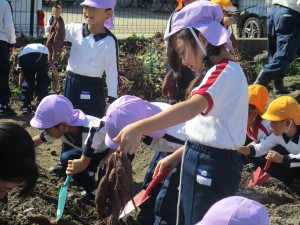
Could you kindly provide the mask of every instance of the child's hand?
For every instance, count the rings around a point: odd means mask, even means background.
[[[57,7],[52,7],[52,16],[55,18],[59,18],[60,17],[62,13],[62,9],[60,5],[57,5]]]
[[[224,16],[223,21],[224,27],[227,28],[233,24],[234,23],[234,19],[232,17],[228,16]]]
[[[135,127],[134,124],[130,124],[123,128],[120,132],[113,140],[113,141],[118,142],[120,143],[119,150],[124,152],[126,154],[130,154],[130,155],[134,154],[137,150],[140,144],[142,138],[142,134],[139,132],[138,128]]]
[[[85,170],[89,164],[89,163],[91,160],[91,158],[83,156],[79,159],[72,160],[68,160],[68,165],[66,170],[66,174],[68,175],[75,174],[79,173]]]
[[[239,153],[245,156],[248,156],[250,153],[250,147],[246,146],[243,146],[239,148],[238,151]]]
[[[182,154],[184,147],[182,147],[180,148],[170,155],[167,156],[158,162],[154,172],[153,174],[153,178],[157,176],[159,173],[163,173],[164,169],[168,167],[169,167],[171,171],[181,162]]]
[[[273,150],[270,150],[265,158],[270,160],[271,161],[277,163],[281,163],[282,165],[283,161],[283,155],[282,155],[277,152]]]

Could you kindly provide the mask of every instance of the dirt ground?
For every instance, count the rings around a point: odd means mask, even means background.
[[[56,215],[57,202],[60,186],[63,184],[64,178],[50,174],[48,170],[59,161],[60,147],[60,140],[52,144],[44,144],[36,149],[40,173],[40,177],[34,194],[24,202],[19,202],[17,195],[17,191],[14,190],[9,193],[7,202],[0,202],[0,225],[27,225],[32,224],[25,217],[30,213],[36,213],[44,215],[53,219]],[[249,168],[245,168],[240,189],[237,194],[259,201],[267,207],[271,218],[271,225],[279,225],[300,224],[300,216],[299,212],[300,200],[300,184],[292,188],[288,188],[279,181],[271,177],[264,187],[256,187],[252,189],[246,188],[249,179],[250,179],[252,172]],[[81,204],[73,200],[68,199],[66,205],[63,218],[71,221],[79,225],[91,225],[97,223],[96,214],[95,206]],[[132,165],[134,173],[134,177],[136,192],[138,192],[143,179],[152,156],[154,152],[142,146],[137,153]],[[29,122],[32,115],[22,116],[20,110],[21,103],[18,98],[14,98],[12,107],[17,111],[18,115],[7,118],[1,118],[0,121],[10,121],[15,122],[25,127],[32,136],[38,134],[38,130],[31,128]],[[285,79],[285,84],[294,91],[290,94],[300,102],[300,76]],[[69,186],[69,192],[78,191],[83,190],[76,186]],[[274,99],[274,95],[270,94],[270,99]]]

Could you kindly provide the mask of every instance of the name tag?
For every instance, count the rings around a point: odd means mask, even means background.
[[[211,174],[208,172],[204,170],[198,169],[196,179],[196,181],[200,184],[208,186],[211,186],[212,179],[211,178]]]
[[[90,94],[88,91],[82,91],[80,95],[80,99],[90,100],[91,99]]]
[[[196,179],[198,183],[203,185],[210,186],[211,186],[212,179],[210,178],[203,177],[199,175],[197,175]]]

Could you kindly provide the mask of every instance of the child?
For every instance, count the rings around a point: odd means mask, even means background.
[[[269,126],[270,122],[267,120],[262,120],[261,115],[265,112],[265,108],[268,100],[268,91],[264,86],[256,84],[255,84],[248,86],[248,97],[249,107],[248,118],[247,133],[247,137],[253,141],[257,142],[262,138],[266,137],[270,134],[270,130]]]
[[[35,153],[34,144],[30,136],[26,130],[22,127],[17,124],[9,122],[0,122],[0,143],[1,147],[0,150],[1,154],[0,161],[0,200],[4,198],[9,191],[17,187],[21,187],[20,196],[23,198],[27,197],[34,189],[38,176],[38,171],[36,161],[36,157]]]
[[[248,114],[247,135],[245,145],[252,143],[258,143],[260,139],[264,138],[270,134],[270,123],[268,120],[264,120],[260,117],[265,111],[265,107],[267,103],[268,99],[268,90],[264,86],[256,84],[248,86],[248,95],[249,109]],[[263,156],[255,158],[242,156],[242,158],[245,164],[250,163],[251,168],[255,170],[258,166],[260,167],[264,167],[265,160]]]
[[[16,40],[14,22],[13,23],[12,10],[10,4],[7,0],[0,0],[0,116],[6,116],[10,115],[15,114],[14,110],[10,108],[9,104],[9,100],[11,93],[9,86],[10,62],[10,55],[12,54]]]
[[[292,185],[295,177],[299,178],[300,170],[300,148],[299,144],[300,128],[300,108],[296,100],[289,96],[281,96],[270,103],[270,104],[266,112],[262,116],[263,119],[270,121],[270,128],[272,132],[270,135],[260,140],[260,143],[242,147],[238,150],[242,155],[257,157],[267,154],[265,159],[269,159],[272,162],[269,167],[268,171],[272,176],[277,178],[289,186]]]
[[[81,4],[83,7],[83,15],[86,22],[82,24],[78,23],[66,24],[66,41],[71,42],[72,45],[67,67],[67,76],[64,88],[64,95],[71,101],[75,108],[81,109],[85,113],[100,118],[104,117],[105,107],[106,108],[103,79],[105,74],[108,93],[109,103],[113,102],[117,98],[118,84],[118,43],[116,38],[108,29],[112,28],[113,22],[114,8],[116,4],[116,0],[103,0],[99,1],[93,0],[86,0]],[[55,18],[59,18],[62,9],[58,6],[58,8],[53,7],[52,11]]]
[[[239,196],[232,196],[223,199],[215,203],[209,210],[205,215],[203,219],[195,225],[215,225],[219,224],[226,225],[270,225],[270,220],[268,212],[265,206],[264,206],[258,202]]]
[[[61,139],[62,142],[68,144],[74,148],[64,152],[62,152],[60,159],[61,163],[67,174],[74,174],[73,177],[76,182],[84,188],[86,195],[83,195],[81,201],[87,203],[95,197],[97,186],[95,179],[95,174],[100,161],[106,156],[108,149],[104,143],[105,135],[106,134],[103,120],[90,116],[86,116],[80,109],[74,109],[72,104],[66,97],[58,95],[49,95],[42,100],[37,109],[34,116],[30,122],[31,126],[43,130],[39,135],[32,138],[36,147],[37,146],[43,143],[57,139]],[[99,169],[98,174],[104,174],[101,167]]]
[[[203,78],[200,85],[193,90],[189,99],[179,103],[151,117],[126,126],[113,140],[120,143],[120,150],[133,154],[137,149],[142,135],[187,121],[185,128],[188,139],[185,146],[179,149],[159,162],[154,175],[161,171],[167,166],[173,168],[182,160],[181,178],[177,224],[194,224],[202,218],[211,205],[223,198],[232,195],[238,190],[243,164],[238,154],[237,149],[244,144],[246,135],[248,103],[247,81],[241,68],[230,53],[231,44],[229,31],[220,24],[223,17],[222,11],[218,5],[209,1],[196,1],[186,6],[176,14],[173,20],[173,30],[166,38],[168,42],[168,59],[171,67],[175,72],[180,62],[199,74],[203,71],[203,67],[210,67]]]
[[[140,98],[133,96],[126,95],[119,98],[110,105],[107,112],[107,117],[105,125],[107,130],[106,143],[107,146],[112,149],[117,149],[119,145],[118,143],[112,141],[112,138],[118,134],[122,128],[129,124],[154,115],[170,107],[170,104],[159,102],[147,102]],[[176,224],[176,209],[178,194],[180,168],[176,168],[166,179],[164,183],[159,185],[153,190],[152,189],[150,198],[140,206],[140,211],[138,215],[138,219],[139,223],[144,225],[157,224]],[[184,145],[184,141],[186,140],[186,136],[181,132],[184,128],[185,122],[171,127],[145,135],[142,141],[145,144],[151,149],[156,150],[156,151],[150,164],[141,189],[146,189],[151,180],[157,162],[161,159],[173,152],[180,147]]]
[[[50,79],[48,75],[49,66],[48,65],[48,50],[46,46],[36,43],[32,43],[34,44],[29,44],[25,46],[18,56],[19,59],[20,79],[19,85],[21,86],[21,92],[22,96],[21,97],[23,104],[21,108],[22,114],[25,115],[32,113],[32,107],[31,103],[33,99],[34,93],[37,97],[37,106],[43,98],[48,95],[48,87],[50,83]]]

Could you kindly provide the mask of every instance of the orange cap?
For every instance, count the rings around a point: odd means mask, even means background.
[[[233,6],[233,5],[230,0],[210,0],[213,2],[217,3],[220,7],[222,10],[226,11],[233,12],[237,11],[237,8]]]
[[[290,118],[298,125],[300,125],[300,108],[297,101],[292,97],[288,96],[282,96],[278,98],[271,102],[265,114],[262,115],[262,118],[267,120],[274,121],[281,121]]]
[[[176,7],[175,11],[179,11],[183,8],[183,4],[182,0],[175,0],[178,2],[178,6]]]
[[[255,106],[258,110],[260,115],[262,115],[265,111],[265,107],[267,103],[268,99],[268,91],[264,86],[257,84],[253,84],[248,87],[248,103]]]

